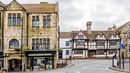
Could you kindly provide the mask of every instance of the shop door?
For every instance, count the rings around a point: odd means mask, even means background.
[[[52,69],[53,68],[53,64],[54,62],[53,57],[46,57],[46,69]]]
[[[8,70],[11,71],[20,71],[21,69],[21,63],[20,65],[21,60],[15,59],[11,59],[13,60],[9,60],[8,64],[9,64]]]

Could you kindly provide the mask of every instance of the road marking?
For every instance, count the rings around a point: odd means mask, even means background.
[[[86,67],[82,67],[82,69],[86,69]]]
[[[78,73],[80,73],[80,71],[75,72]]]

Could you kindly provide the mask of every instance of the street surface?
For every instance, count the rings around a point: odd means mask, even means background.
[[[75,65],[71,67],[67,67],[53,70],[40,71],[38,72],[39,71],[27,72],[14,72],[17,73],[124,73],[122,72],[114,71],[109,69],[109,66],[111,66],[111,60],[75,60],[72,62],[76,64]]]

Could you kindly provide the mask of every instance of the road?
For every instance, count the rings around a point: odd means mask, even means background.
[[[72,62],[76,64],[75,65],[71,67],[67,67],[53,70],[47,70],[43,72],[44,71],[36,72],[38,71],[29,72],[25,72],[28,73],[124,73],[122,72],[114,71],[109,69],[109,66],[111,66],[111,60],[75,60]],[[22,73],[26,73],[24,72],[19,72]]]

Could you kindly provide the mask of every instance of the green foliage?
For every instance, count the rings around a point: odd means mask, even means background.
[[[2,28],[0,28],[0,35],[2,35]]]
[[[62,52],[62,49],[60,48],[57,49],[59,50],[57,51]]]
[[[22,52],[29,51],[30,50],[29,47],[23,47]]]

